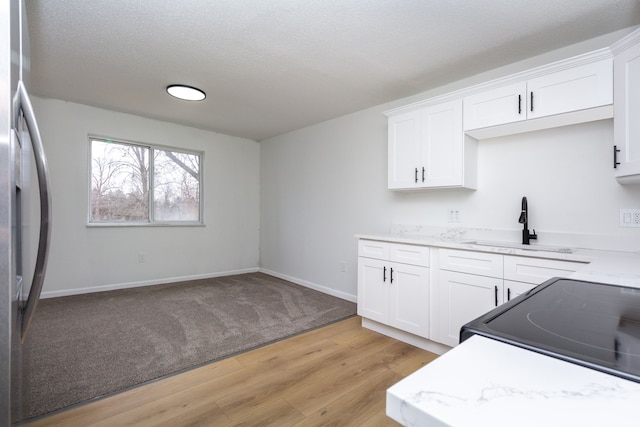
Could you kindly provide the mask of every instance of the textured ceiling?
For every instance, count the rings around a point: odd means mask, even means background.
[[[636,0],[210,0],[26,0],[31,42],[31,83],[34,94],[111,109],[257,140],[263,139],[389,101],[415,94],[459,79],[616,30],[640,24],[640,2]],[[180,82],[204,89],[208,99],[199,103],[175,100],[164,92],[166,85]]]

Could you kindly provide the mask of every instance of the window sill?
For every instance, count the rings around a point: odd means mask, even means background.
[[[206,225],[201,222],[152,222],[130,222],[126,223],[87,223],[86,226],[88,228],[111,228],[118,227],[116,228],[127,227],[205,227]]]

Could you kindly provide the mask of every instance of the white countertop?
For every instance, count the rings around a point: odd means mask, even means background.
[[[387,415],[405,426],[489,426],[493,427],[558,426],[639,426],[637,410],[640,405],[640,384],[566,362],[480,336],[474,336],[387,390]]]
[[[406,426],[601,426],[605,425],[628,426],[640,425],[636,411],[640,404],[640,384],[484,337],[474,336],[387,390],[387,415]],[[477,245],[474,239],[457,240],[425,235],[371,235],[361,234],[358,238],[437,247],[498,253],[502,254],[584,262],[585,266],[570,277],[574,279],[620,285],[640,288],[640,252],[621,252],[583,248],[541,247],[533,243],[529,248],[520,245],[496,246]]]

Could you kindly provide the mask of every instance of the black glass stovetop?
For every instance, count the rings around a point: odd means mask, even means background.
[[[491,338],[634,381],[640,382],[640,289],[576,280],[554,278],[465,325],[461,331],[461,342],[475,334]]]

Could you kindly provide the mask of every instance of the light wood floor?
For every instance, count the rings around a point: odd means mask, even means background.
[[[394,426],[398,424],[385,416],[386,389],[403,378],[434,359],[436,355],[360,327],[361,317],[354,317],[329,326],[158,381],[33,422],[28,427],[47,426],[266,426],[313,426],[322,425],[345,426]]]

